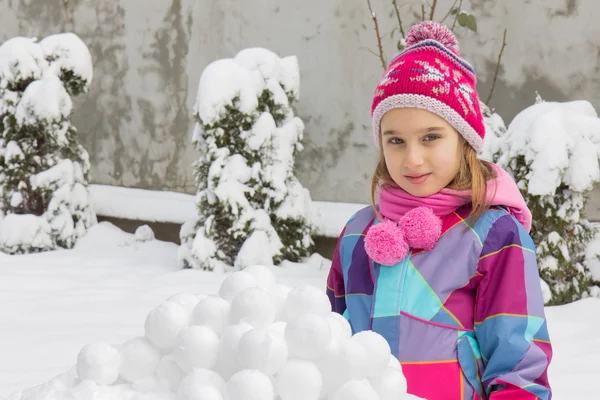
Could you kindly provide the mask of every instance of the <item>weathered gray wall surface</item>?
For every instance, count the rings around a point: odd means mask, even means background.
[[[246,47],[266,47],[283,56],[298,55],[301,72],[301,99],[296,110],[306,123],[305,150],[298,160],[298,175],[317,200],[368,202],[369,179],[376,157],[369,131],[369,112],[372,90],[382,71],[379,59],[368,51],[378,49],[365,0],[0,0],[0,41],[19,35],[43,37],[53,33],[72,31],[80,36],[92,51],[95,77],[90,92],[76,99],[74,121],[91,156],[94,183],[190,192],[196,191],[190,166],[197,156],[190,142],[193,120],[191,115],[200,74],[207,64],[219,58],[230,57]],[[478,70],[480,95],[485,100],[490,87],[504,27],[508,28],[508,42],[491,105],[509,122],[518,112],[532,103],[536,89],[547,100],[587,99],[600,108],[600,2],[591,0],[530,0],[521,1],[465,0],[462,7],[477,16],[479,33],[458,29],[463,54]],[[379,14],[387,58],[394,56],[395,42],[388,36],[397,21],[390,0],[372,0],[374,9]],[[406,30],[420,12],[420,2],[399,0]],[[452,4],[452,0],[440,0],[435,15],[439,21]],[[600,196],[594,194],[589,210],[594,218],[600,217]]]

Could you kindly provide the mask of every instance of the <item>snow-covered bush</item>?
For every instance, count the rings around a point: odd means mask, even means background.
[[[207,297],[184,293],[173,296],[150,312],[146,318],[143,335],[116,346],[103,342],[89,344],[80,350],[75,369],[49,382],[16,394],[9,400],[39,400],[53,398],[87,398],[179,400],[339,400],[354,399],[377,400],[406,400],[418,398],[406,393],[407,385],[398,360],[393,356],[387,340],[373,331],[364,331],[353,335],[349,322],[341,314],[333,313],[328,299],[323,290],[312,286],[290,287],[278,283],[271,267],[255,265],[227,276],[218,293]]]
[[[91,55],[83,42],[74,33],[51,35],[39,42],[34,39],[19,37],[8,40],[0,46],[0,251],[12,254],[50,250],[58,247],[71,248],[96,220],[88,195],[87,183],[90,166],[88,152],[77,142],[77,131],[70,122],[72,107],[71,97],[87,90],[92,79]]]
[[[486,134],[485,135],[484,146],[480,158],[487,161],[494,162],[494,157],[499,157],[495,153],[500,145],[501,139],[505,134],[507,130],[506,126],[502,117],[491,109],[484,103],[480,101],[480,106],[484,122]]]
[[[199,220],[185,224],[181,231],[180,261],[183,267],[211,270],[234,266],[239,268],[258,263],[269,265],[285,260],[296,261],[309,254],[313,245],[312,209],[310,195],[294,175],[294,155],[302,149],[301,141],[305,124],[294,113],[292,106],[299,97],[299,70],[296,56],[280,58],[269,50],[257,48],[242,50],[235,58],[218,60],[207,66],[200,79],[197,99],[194,112],[197,122],[192,141],[200,153],[200,158],[194,165],[198,188],[197,201]]]
[[[549,304],[561,304],[577,300],[590,294],[590,289],[594,283],[587,264],[598,256],[590,255],[589,245],[596,233],[594,227],[583,215],[587,193],[600,181],[599,157],[600,151],[600,120],[593,106],[588,101],[576,101],[563,103],[545,102],[538,96],[536,103],[518,114],[510,124],[507,132],[500,139],[494,152],[494,160],[513,175],[533,215],[532,237],[538,247],[537,256],[541,277],[548,285],[551,293]]]

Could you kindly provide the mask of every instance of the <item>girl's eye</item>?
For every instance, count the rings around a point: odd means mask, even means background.
[[[424,141],[433,141],[440,138],[440,136],[439,135],[431,134],[426,136],[425,135]]]
[[[389,143],[394,144],[401,144],[403,143],[402,139],[396,137],[392,137],[391,139],[390,137]]]

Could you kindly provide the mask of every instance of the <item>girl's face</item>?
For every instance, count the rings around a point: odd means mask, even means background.
[[[397,108],[389,111],[384,115],[381,121],[381,136],[383,153],[386,165],[390,175],[398,186],[413,196],[424,197],[437,193],[451,183],[459,171],[462,146],[458,132],[447,122],[442,118],[426,110],[415,108]]]

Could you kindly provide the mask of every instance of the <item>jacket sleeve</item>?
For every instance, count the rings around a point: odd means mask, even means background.
[[[478,265],[478,274],[480,278],[475,307],[475,334],[480,346],[484,367],[482,381],[489,400],[550,400],[552,395],[548,380],[547,371],[552,355],[552,350],[548,333],[534,244],[528,233],[513,217],[506,215],[494,222],[485,240]]]
[[[344,228],[338,239],[338,241],[333,255],[332,264],[327,280],[327,287],[326,291],[330,301],[332,309],[332,311],[343,315],[346,309],[345,294],[345,289],[342,268],[340,258],[340,248],[343,236],[344,236],[346,228]]]

